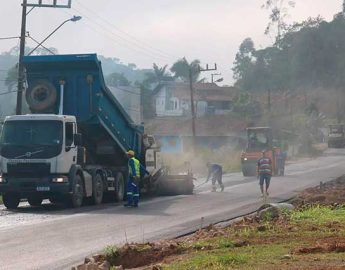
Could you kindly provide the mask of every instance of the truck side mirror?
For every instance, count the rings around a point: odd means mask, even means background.
[[[79,133],[75,134],[74,135],[74,142],[75,146],[81,146],[82,144],[82,135]]]

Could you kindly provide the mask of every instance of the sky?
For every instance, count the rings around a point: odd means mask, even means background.
[[[27,18],[27,30],[33,38],[40,41],[50,34],[59,24],[75,15],[84,17],[79,21],[66,23],[50,38],[43,45],[57,48],[59,52],[64,54],[75,53],[95,53],[110,57],[118,58],[124,63],[134,63],[140,68],[150,68],[154,62],[161,66],[167,64],[171,66],[177,59],[185,57],[190,61],[198,58],[201,62],[203,67],[217,63],[218,71],[224,79],[223,84],[233,84],[231,69],[239,46],[245,38],[250,37],[254,40],[256,48],[262,48],[273,43],[273,38],[263,34],[268,22],[268,11],[260,7],[266,0],[129,0],[125,1],[113,0],[72,0],[72,9],[50,8],[37,8],[31,11]],[[288,22],[300,21],[320,15],[327,20],[331,20],[334,14],[341,11],[342,0],[295,0],[296,4],[295,8],[289,10]],[[0,0],[0,37],[18,36],[20,32],[21,18],[21,0]],[[17,38],[13,40],[0,40],[0,52],[7,51],[20,42]],[[211,72],[207,72],[202,75],[210,80]],[[27,46],[34,47],[34,43],[28,39]],[[26,0],[30,3],[35,3],[39,0]],[[67,0],[57,0],[63,3]],[[44,3],[51,0],[43,0]]]

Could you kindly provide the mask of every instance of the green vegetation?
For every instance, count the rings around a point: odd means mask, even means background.
[[[114,258],[118,256],[119,255],[119,251],[117,247],[115,246],[107,246],[104,250],[104,255],[107,259],[112,258]]]
[[[234,252],[230,252],[222,250],[218,250],[213,252],[206,252],[197,254],[188,260],[172,265],[166,268],[170,270],[189,269],[201,270],[208,269],[229,269],[229,267],[234,267],[238,268],[238,266],[248,263],[248,255],[239,254]]]
[[[2,196],[0,196],[0,204],[3,204]]]
[[[191,242],[185,245],[186,250],[189,250],[188,254],[182,255],[181,259],[177,258],[173,264],[164,265],[163,269],[171,270],[204,269],[218,270],[227,269],[278,269],[290,269],[296,267],[300,269],[316,266],[318,263],[327,266],[331,266],[335,267],[340,266],[344,254],[342,249],[331,249],[335,246],[338,246],[343,243],[345,232],[345,208],[341,207],[335,208],[319,206],[315,206],[290,212],[284,212],[282,219],[275,221],[265,221],[260,224],[255,223],[239,224],[230,227],[223,231],[224,236],[218,237],[209,237]]]
[[[345,220],[345,208],[341,207],[333,209],[329,207],[327,207],[315,206],[298,211],[294,211],[291,215],[290,218],[291,222],[294,222],[299,223],[304,221],[306,222],[318,224],[325,224],[331,222],[344,222]]]
[[[344,31],[345,19],[342,13],[335,15],[334,19],[330,22],[324,21],[321,17],[311,18],[301,23],[296,23],[287,27],[285,32],[277,42],[272,46],[262,49],[257,50],[251,37],[246,39],[241,44],[234,63],[234,72],[237,86],[244,90],[253,91],[265,91],[269,89],[273,91],[281,91],[294,90],[302,94],[304,90],[311,90],[318,87],[338,89],[343,89],[344,79],[342,75],[344,71],[343,60],[345,56],[343,49],[345,45]]]

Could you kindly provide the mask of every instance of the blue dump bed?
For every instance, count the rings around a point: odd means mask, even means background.
[[[44,93],[42,97],[36,86],[41,83],[48,82],[55,92],[54,103],[48,111],[40,111],[40,113],[58,113],[60,101],[60,82],[64,81],[63,115],[75,115],[86,146],[92,157],[98,159],[98,162],[109,163],[116,165],[125,165],[124,153],[129,149],[134,149],[140,158],[141,151],[141,140],[144,129],[143,126],[135,125],[121,105],[112,94],[105,84],[101,64],[96,54],[82,54],[80,55],[60,55],[38,56],[30,56],[24,57],[24,63],[27,73],[28,88],[27,96],[33,86],[37,88],[33,98],[42,99],[47,98]]]

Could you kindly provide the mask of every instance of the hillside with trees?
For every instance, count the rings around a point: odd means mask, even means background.
[[[17,80],[18,75],[17,70],[17,65],[19,52],[18,47],[12,47],[9,51],[0,53],[0,117],[4,117],[6,115],[13,114],[15,109],[16,96]],[[100,59],[107,83],[111,86],[131,85],[140,85],[147,77],[147,73],[151,73],[151,69],[139,69],[134,63],[125,64],[120,61],[120,59],[113,57],[105,57],[99,54],[99,59]],[[43,55],[50,54],[50,52],[44,49],[38,48],[33,55]],[[58,50],[54,48],[49,48],[49,50],[58,54]],[[24,50],[28,53],[32,49],[28,47]]]
[[[238,88],[255,96],[260,96],[266,105],[266,110],[270,112],[271,116],[278,115],[287,117],[287,113],[298,112],[304,113],[304,117],[309,117],[311,111],[316,112],[321,116],[340,122],[344,121],[345,110],[340,104],[345,101],[345,20],[344,11],[334,15],[333,19],[329,22],[320,17],[310,18],[302,22],[289,25],[284,22],[287,10],[286,8],[280,10],[274,3],[285,1],[268,1],[270,14],[270,20],[265,33],[274,29],[276,37],[273,45],[261,49],[257,49],[253,40],[249,36],[241,43],[233,65],[235,84]],[[285,106],[275,106],[274,97],[285,99]],[[297,101],[303,99],[302,106],[294,105]]]

